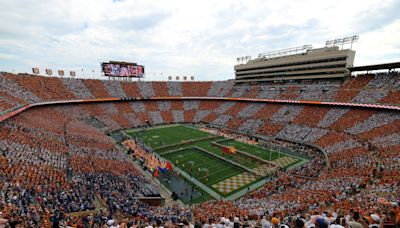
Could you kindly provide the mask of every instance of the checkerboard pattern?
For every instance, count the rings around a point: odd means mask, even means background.
[[[270,164],[265,164],[260,166],[259,166],[253,169],[253,171],[254,171],[262,176],[267,175],[274,172],[278,167],[274,165]]]
[[[276,164],[281,167],[284,167],[289,165],[297,161],[298,159],[293,157],[287,156],[282,156],[284,157],[280,157],[280,158],[273,161]]]
[[[248,172],[244,172],[242,173],[224,180],[220,182],[213,185],[211,186],[216,189],[220,192],[224,194],[227,194],[237,189],[254,181],[258,178],[253,174]]]

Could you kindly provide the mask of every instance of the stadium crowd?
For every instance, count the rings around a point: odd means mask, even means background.
[[[345,108],[309,109],[308,107],[282,104],[270,105],[239,104],[235,102],[213,101],[195,101],[147,102],[136,102],[36,107],[0,123],[0,227],[6,223],[11,227],[119,227],[163,226],[246,227],[367,227],[400,226],[400,181],[399,114],[392,111],[375,111]],[[272,176],[270,182],[241,199],[233,201],[208,201],[190,208],[177,206],[165,207],[153,207],[141,202],[138,197],[159,195],[159,189],[137,169],[126,154],[115,148],[115,143],[104,133],[114,130],[145,125],[148,120],[154,123],[175,122],[206,122],[218,126],[229,126],[234,130],[270,136],[273,143],[289,148],[295,148],[299,154],[312,158],[312,162],[288,172],[281,171]],[[386,75],[377,74],[354,78],[344,83],[340,81],[305,81],[300,83],[290,82],[280,84],[262,83],[255,85],[235,85],[231,82],[177,83],[144,83],[106,82],[96,80],[66,79],[16,75],[1,73],[0,78],[2,109],[43,101],[67,99],[132,96],[201,96],[256,97],[296,99],[320,99],[357,102],[377,102],[398,104],[400,82],[397,71]],[[277,138],[290,138],[319,145],[326,152],[330,167],[325,170],[325,157],[309,147]],[[305,117],[312,112],[313,119]],[[232,134],[227,131],[219,131],[225,134]],[[254,142],[243,137],[246,142]]]
[[[360,75],[349,80],[306,80],[299,82],[266,82],[255,84],[236,84],[232,81],[196,82],[130,82],[73,79],[71,78],[53,78],[22,74],[17,75],[5,72],[0,72],[0,86],[2,93],[0,107],[4,110],[21,105],[43,101],[74,99],[83,99],[113,97],[140,97],[163,96],[232,97],[243,97],[277,99],[292,99],[357,102],[362,103],[377,103],[398,104],[400,82],[398,71],[393,71],[389,73],[383,73]]]

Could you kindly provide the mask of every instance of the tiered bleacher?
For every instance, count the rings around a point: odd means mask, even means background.
[[[202,99],[196,100],[149,100],[87,103],[33,107],[0,123],[0,224],[4,221],[26,227],[48,227],[63,223],[73,226],[132,224],[171,226],[194,221],[200,225],[232,227],[239,223],[243,226],[286,225],[293,227],[328,227],[330,223],[346,224],[355,227],[359,224],[399,224],[400,178],[400,114],[394,110],[273,103],[261,103]],[[261,188],[236,201],[208,201],[190,208],[172,207],[153,207],[139,201],[138,197],[159,195],[159,189],[132,164],[129,156],[115,147],[115,142],[107,136],[107,132],[147,125],[148,120],[153,124],[178,123],[205,123],[219,128],[271,137],[274,143],[287,147],[295,147],[302,155],[312,158],[311,162],[289,172],[279,172],[273,176],[271,181]],[[127,82],[58,78],[4,73],[0,75],[0,112],[6,112],[24,105],[46,101],[122,97],[182,96],[207,97],[239,97],[371,103],[399,104],[400,76],[394,72],[389,74],[363,75],[349,79],[249,84],[235,85],[231,82]],[[327,153],[327,158],[300,143],[296,144],[289,140],[313,144],[320,147]],[[80,213],[88,210],[90,215],[71,216],[72,211]],[[356,219],[355,210],[365,219]],[[98,211],[99,203],[107,211]]]

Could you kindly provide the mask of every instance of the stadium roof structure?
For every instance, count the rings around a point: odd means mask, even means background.
[[[387,70],[399,68],[400,70],[400,62],[393,62],[391,63],[377,64],[371,65],[359,66],[353,67],[349,67],[350,72],[365,71],[382,70],[384,70],[389,69]]]

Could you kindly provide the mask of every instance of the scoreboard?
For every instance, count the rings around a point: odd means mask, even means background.
[[[144,67],[143,65],[139,65],[135,63],[123,62],[109,61],[111,62],[107,62],[101,63],[102,73],[103,71],[104,76],[115,77],[131,77],[142,78],[144,74]]]

